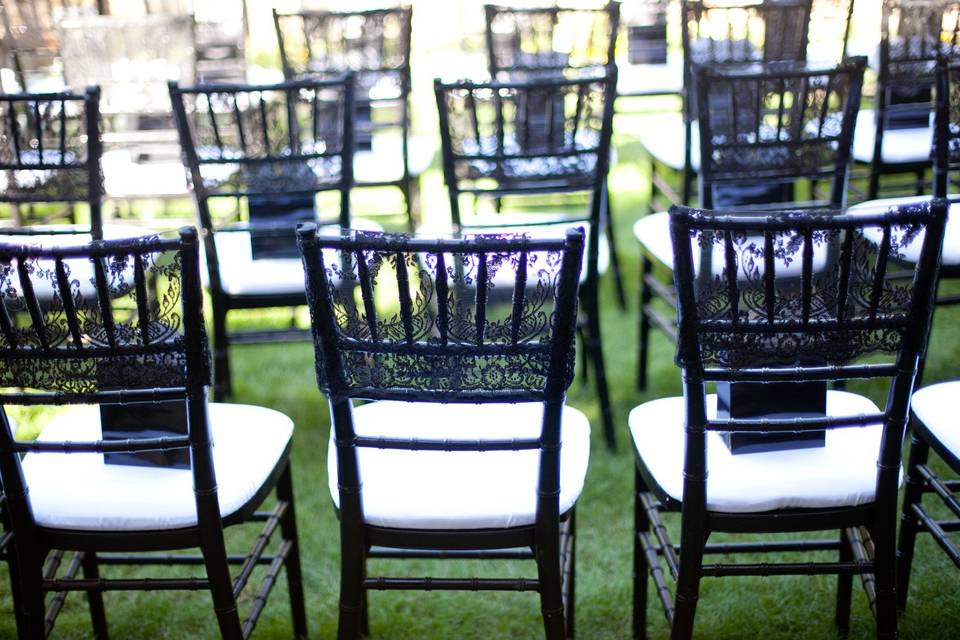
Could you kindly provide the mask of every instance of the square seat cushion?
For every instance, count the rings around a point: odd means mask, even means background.
[[[670,217],[668,212],[657,212],[641,217],[634,225],[633,230],[635,236],[642,246],[652,257],[672,270],[674,269],[674,252],[670,228]],[[754,248],[762,252],[764,244],[763,238],[759,236],[755,238],[748,237],[744,243],[735,245],[735,249],[737,253],[738,279],[746,280],[744,254],[748,256]],[[775,260],[774,270],[777,278],[795,278],[802,276],[802,260],[796,259],[787,262],[781,258]],[[825,269],[828,261],[828,248],[826,244],[814,244],[812,267],[815,272]],[[710,259],[714,269],[719,273],[725,265],[724,245],[718,242],[713,244],[713,254]],[[691,238],[692,253],[695,273],[700,273],[700,246],[698,238]],[[752,261],[755,271],[752,277],[762,276],[764,272],[764,261]],[[798,251],[797,258],[801,255]]]
[[[518,527],[533,524],[535,519],[540,450],[468,452],[394,450],[363,447],[357,449],[365,522],[380,527],[424,529],[478,529]],[[353,412],[355,431],[360,436],[433,439],[489,439],[534,438],[539,436],[544,408],[541,403],[451,404],[382,401],[355,407]],[[574,506],[582,490],[588,465],[590,442],[590,423],[581,412],[571,407],[564,407],[562,417],[562,436],[559,509],[562,515]],[[331,432],[328,460],[329,489],[335,505],[339,508],[337,453]]]
[[[672,169],[679,171],[684,168],[685,137],[686,132],[682,114],[677,112],[646,115],[640,120],[639,131],[640,142],[649,155],[656,161]],[[699,126],[697,122],[693,122],[691,126],[691,167],[694,172],[699,171],[700,163],[700,151]]]
[[[265,258],[253,260],[250,233],[246,231],[225,231],[215,232],[215,238],[222,286],[226,293],[232,296],[305,294],[305,279],[302,258]],[[381,231],[382,227],[367,219],[353,220],[353,228],[369,231]],[[339,234],[339,225],[321,226],[321,233]],[[331,250],[325,253],[325,260],[329,264],[331,260],[336,261],[337,252]],[[293,241],[295,231],[291,227],[290,236]],[[203,267],[202,272],[206,278],[207,269]]]
[[[533,238],[563,238],[568,228],[583,227],[586,233],[584,242],[585,254],[581,265],[580,284],[585,283],[587,275],[587,265],[586,252],[589,245],[589,223],[585,221],[562,221],[565,214],[546,212],[515,212],[492,214],[482,214],[465,220],[463,233],[467,235],[496,234],[504,234],[508,235],[521,234]],[[434,221],[420,226],[417,230],[417,235],[447,237],[454,233],[450,221]],[[601,234],[598,240],[598,249],[597,260],[598,272],[601,276],[608,271],[610,263],[610,248],[605,234]],[[501,267],[493,276],[492,283],[495,287],[512,287],[516,277],[514,270]],[[553,219],[562,220],[556,223],[543,223]]]
[[[58,529],[100,531],[164,530],[195,526],[197,519],[192,470],[112,464],[105,464],[103,455],[98,453],[28,453],[21,463],[37,525]],[[208,410],[221,515],[226,517],[244,507],[261,489],[283,457],[292,437],[293,423],[287,416],[274,410],[250,405],[210,403]],[[98,406],[76,406],[57,416],[43,430],[37,439],[48,441],[93,441],[101,438],[100,414]]]
[[[960,266],[960,203],[950,203],[945,229],[941,257],[943,266]],[[894,206],[919,203],[929,201],[930,196],[911,196],[905,197],[880,199],[863,202],[849,208],[847,213],[870,215],[884,212]],[[899,250],[906,261],[916,263],[919,259],[923,243],[923,235],[919,234],[913,241],[904,246],[900,246]],[[872,227],[864,230],[864,235],[872,242],[879,245],[882,240],[882,230],[878,227]]]
[[[795,508],[822,508],[856,506],[874,501],[882,426],[878,425],[827,430],[826,447],[732,455],[718,432],[707,432],[707,509],[712,511],[746,513]],[[685,400],[681,397],[668,397],[644,403],[631,411],[628,422],[636,450],[653,479],[666,494],[677,500],[682,500],[685,445]],[[875,414],[880,412],[869,398],[847,392],[828,390],[827,415],[832,416]],[[717,398],[714,393],[707,396],[707,417],[715,419]]]
[[[960,422],[957,417],[957,398],[960,393],[960,381],[950,381],[925,387],[915,392],[911,401],[911,408],[916,418],[925,426],[927,431],[946,449],[956,458],[960,458]]]
[[[354,179],[357,184],[394,182],[402,179],[404,174],[402,136],[398,134],[379,133],[373,136],[370,150],[360,149],[354,151]],[[408,165],[411,176],[415,178],[423,174],[430,167],[436,152],[436,142],[429,137],[411,136],[408,139]]]
[[[897,129],[889,129],[884,130],[881,152],[881,161],[885,164],[904,164],[930,162],[933,134],[932,124],[926,127]],[[858,114],[852,149],[852,156],[857,162],[872,163],[876,136],[876,120],[875,111],[868,109],[861,109]]]

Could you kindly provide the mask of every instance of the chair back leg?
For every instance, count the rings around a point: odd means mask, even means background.
[[[671,640],[690,640],[693,636],[694,623],[699,594],[699,588],[705,541],[699,532],[690,531],[681,537],[681,545],[674,616],[672,621]]]
[[[837,586],[835,616],[835,623],[842,634],[846,634],[849,629],[852,595],[853,574],[847,573],[839,573],[837,577]],[[839,537],[839,562],[849,562],[853,560],[853,555],[850,542],[847,537],[846,530],[841,530]]]
[[[221,635],[224,640],[243,639],[243,634],[238,609],[235,597],[221,530],[219,545],[205,544],[202,549],[215,611]]]
[[[539,540],[536,549],[541,605],[546,640],[563,640],[566,636],[566,629],[562,591],[562,580],[559,547],[557,536],[551,536],[549,540]]]
[[[290,543],[289,551],[285,563],[286,573],[294,633],[296,638],[307,638],[307,627],[301,563],[299,551],[299,539],[296,522],[291,467],[289,463],[277,483],[277,495],[278,499],[287,503],[287,509],[280,522],[281,533],[284,540]]]
[[[88,590],[87,595],[93,631],[93,637],[99,640],[107,640],[108,636],[108,630],[102,591],[98,590]],[[97,558],[95,552],[86,552],[83,557],[82,568],[84,578],[89,579],[99,579],[99,568]]]

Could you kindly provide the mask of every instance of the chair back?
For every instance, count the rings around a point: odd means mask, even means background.
[[[390,8],[350,11],[304,11],[293,13],[280,13],[274,8],[273,16],[284,74],[287,80],[309,77],[330,78],[351,70],[354,74],[356,113],[354,125],[357,148],[371,145],[374,132],[400,127],[405,141],[409,132],[410,57],[411,45],[412,6]],[[406,144],[403,157],[407,157]]]
[[[960,60],[940,56],[937,60],[936,79],[934,143],[933,151],[934,165],[934,197],[948,197],[950,188],[950,173],[960,168]]]
[[[511,7],[485,4],[485,34],[489,71],[492,78],[504,80],[517,77],[517,73],[528,74],[532,72],[556,72],[568,67],[603,67],[614,63],[615,45],[620,22],[620,4],[612,1],[604,5],[592,8],[582,7]]]
[[[24,207],[34,207],[39,210],[42,203],[88,203],[90,210],[90,229],[71,229],[69,233],[90,233],[94,239],[102,239],[102,221],[101,208],[103,185],[101,170],[102,143],[100,130],[99,87],[88,87],[84,93],[10,94],[0,95],[0,201],[18,226],[37,220],[23,218]],[[30,229],[14,230],[5,231],[29,233]],[[51,233],[47,228],[36,232]]]
[[[184,228],[177,239],[135,238],[71,246],[0,245],[0,283],[5,294],[0,302],[0,476],[15,534],[32,540],[33,517],[20,459],[21,454],[77,453],[82,454],[161,451],[190,447],[199,518],[219,517],[219,510],[210,510],[208,493],[216,507],[216,491],[205,406],[209,372],[209,360],[204,331],[196,229]],[[154,403],[185,400],[189,435],[178,437],[111,440],[17,440],[5,410],[12,405],[113,404]]]
[[[684,468],[684,509],[706,510],[706,431],[781,433],[880,425],[884,432],[878,455],[877,500],[890,500],[895,508],[900,452],[908,415],[910,397],[929,327],[947,207],[945,200],[896,207],[880,214],[846,214],[799,210],[764,216],[762,211],[739,213],[671,208],[671,231],[674,249],[679,324],[677,362],[682,369],[686,407],[686,448]],[[808,418],[714,418],[707,415],[705,390],[707,382],[801,382],[857,379],[889,379],[886,406],[880,413]],[[704,247],[717,255],[718,268],[706,274],[698,272],[693,253]],[[889,277],[905,263],[915,265],[907,278]],[[840,250],[838,260],[822,259],[834,245]]]
[[[186,88],[170,82],[169,90],[181,146],[197,206],[200,224],[206,232],[204,240],[211,279],[217,279],[218,265],[213,232],[257,228],[259,233],[272,233],[292,238],[295,224],[278,217],[276,223],[263,222],[235,223],[241,201],[245,201],[249,212],[251,198],[263,203],[308,200],[311,207],[317,192],[339,191],[340,203],[338,216],[327,221],[350,227],[350,189],[353,183],[353,81],[351,73],[333,79],[306,79],[270,85],[201,85]],[[237,204],[232,225],[213,218],[211,202],[227,200]]]
[[[318,385],[330,402],[338,451],[342,518],[362,513],[356,447],[446,451],[480,451],[541,449],[541,484],[538,494],[538,514],[556,512],[559,489],[560,420],[566,389],[573,380],[578,278],[583,251],[583,230],[569,230],[564,238],[536,239],[520,236],[471,236],[455,239],[431,239],[345,230],[341,236],[318,236],[314,225],[304,225],[299,231],[315,347]],[[365,438],[354,433],[351,405],[352,398],[438,402],[543,402],[545,409],[539,438],[499,440],[457,439],[455,424],[443,439]]]
[[[876,98],[877,127],[880,132],[892,128],[923,128],[929,125],[931,93],[935,78],[936,59],[938,55],[955,55],[960,52],[960,0],[883,0]]]
[[[507,82],[434,81],[440,120],[444,175],[449,194],[452,217],[455,225],[462,226],[459,202],[460,194],[480,195],[535,194],[566,192],[591,192],[595,195],[591,213],[580,220],[599,220],[599,196],[607,175],[617,71],[612,65],[604,75],[588,71],[569,78],[558,76]]]
[[[696,83],[702,160],[699,174],[701,205],[707,208],[781,203],[796,200],[794,191],[797,180],[809,180],[813,191],[818,180],[827,180],[830,195],[821,205],[841,210],[845,203],[853,133],[859,106],[863,76],[866,60],[861,57],[849,59],[836,66],[783,62],[732,67],[698,67]]]
[[[193,82],[195,77],[194,22],[190,15],[147,15],[131,18],[92,15],[61,21],[59,28],[64,64],[64,73],[67,84],[74,89],[95,83],[102,88],[102,111],[109,114],[170,116],[166,88],[167,81]]]

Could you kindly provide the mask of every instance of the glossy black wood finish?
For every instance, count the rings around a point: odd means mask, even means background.
[[[391,8],[344,11],[309,10],[292,13],[273,12],[274,21],[284,74],[287,80],[314,77],[324,78],[350,71],[354,73],[357,114],[354,123],[357,140],[364,139],[369,143],[370,138],[384,132],[400,131],[403,174],[395,181],[355,182],[356,186],[394,186],[401,190],[404,199],[410,230],[414,229],[419,216],[419,176],[411,173],[410,156],[411,111],[410,106],[410,59],[413,10],[411,5]],[[375,153],[368,161],[389,163],[394,159],[381,157]]]
[[[600,236],[606,229],[606,179],[608,173],[616,82],[616,67],[610,67],[604,72],[567,70],[572,79],[555,73],[524,80],[485,82],[434,82],[440,120],[444,172],[454,229],[476,232],[506,226],[535,230],[536,226],[563,223],[588,225],[585,277],[581,291],[585,323],[583,329],[588,361],[593,365],[608,446],[614,448],[616,440],[602,351],[598,297]],[[585,194],[590,199],[585,211],[560,216],[532,213],[513,220],[505,216],[502,223],[495,216],[473,219],[461,213],[461,196],[528,196],[525,202],[538,204],[545,194]]]
[[[634,558],[635,583],[634,636],[645,635],[647,575],[652,576],[675,638],[691,638],[701,576],[838,574],[837,620],[841,629],[848,626],[851,574],[860,574],[877,619],[878,638],[896,638],[895,527],[901,446],[907,422],[910,397],[926,341],[947,209],[946,200],[936,200],[871,216],[802,210],[773,214],[761,210],[702,211],[676,207],[671,210],[671,230],[675,254],[679,320],[677,362],[682,370],[686,413],[682,503],[670,497],[655,481],[639,452],[637,457]],[[874,500],[858,505],[735,513],[709,510],[707,499],[707,431],[794,431],[847,428],[881,424]],[[879,414],[821,419],[718,420],[707,416],[706,384],[718,380],[762,380],[799,381],[855,378],[889,379],[886,406]],[[804,551],[839,548],[837,562],[703,564],[704,552]],[[713,548],[706,544],[712,531],[772,533],[840,529],[840,540],[798,541]],[[696,242],[724,249],[731,258],[720,273],[697,270]],[[904,247],[920,242],[920,257],[908,282],[887,279]],[[680,545],[673,546],[659,514],[665,511],[681,511]],[[817,250],[828,255],[833,244],[840,252],[815,273],[812,256]],[[775,273],[790,263],[802,263],[799,276]],[[827,363],[808,367],[802,361],[811,352]],[[663,564],[676,584],[676,599],[668,587]],[[867,239],[867,229],[884,237],[878,244]],[[860,364],[867,358],[883,358],[883,364]],[[775,245],[782,253],[768,259]]]
[[[231,639],[248,636],[281,569],[287,566],[296,635],[306,635],[288,450],[278,460],[271,477],[249,503],[227,518],[221,518],[206,407],[210,370],[203,323],[197,231],[186,227],[178,239],[138,238],[51,249],[27,245],[3,245],[0,250],[7,290],[2,318],[26,318],[14,324],[5,321],[0,356],[3,405],[153,402],[164,398],[187,401],[188,436],[141,440],[41,442],[17,440],[4,409],[0,434],[0,474],[5,492],[5,514],[17,542],[13,549],[19,576],[17,605],[22,638],[43,638],[50,632],[68,591],[85,591],[90,599],[94,636],[108,637],[102,595],[111,590],[205,589],[211,592],[221,634]],[[73,530],[37,525],[21,465],[22,453],[170,450],[189,446],[198,525],[177,529],[129,531],[108,529]],[[206,565],[206,578],[117,579],[99,577],[99,553],[183,549],[197,547],[203,554],[187,563]],[[258,520],[265,522],[262,536],[248,555],[242,557],[240,575],[231,580],[223,537],[223,526]],[[271,565],[249,617],[241,623],[236,604],[254,566],[267,563]],[[136,555],[112,564],[182,564],[174,558]],[[268,514],[255,514],[255,508],[276,487],[278,498],[276,508]],[[89,260],[94,275],[86,286],[68,274]],[[278,526],[282,532],[279,552],[266,554],[266,544]],[[57,566],[71,551],[74,555],[65,573],[57,577]],[[42,287],[53,287],[52,300],[37,298]],[[131,359],[143,365],[130,370]],[[46,606],[47,593],[57,594]]]
[[[573,379],[577,292],[584,238],[582,229],[568,231],[565,238],[533,239],[520,236],[473,236],[442,240],[346,231],[339,237],[318,235],[314,225],[305,225],[299,232],[314,330],[318,382],[330,405],[337,450],[341,544],[340,638],[355,638],[366,632],[366,592],[371,589],[539,590],[546,634],[550,639],[573,636],[574,514],[559,512],[560,478],[560,421],[566,390]],[[535,524],[497,529],[430,530],[373,526],[365,521],[358,458],[358,447],[443,451],[540,450]],[[537,438],[513,440],[465,440],[454,435],[439,440],[359,437],[355,430],[352,411],[353,399],[400,400],[415,402],[539,402],[544,406],[542,425]],[[505,549],[515,549],[511,557],[537,559],[539,579],[459,579],[367,577],[367,557],[495,558]],[[497,292],[511,279],[510,301]],[[499,271],[503,278],[494,289],[493,279]]]
[[[303,306],[306,302],[302,292],[228,292],[223,285],[216,240],[216,234],[249,231],[282,240],[294,238],[294,223],[243,222],[226,224],[214,217],[212,202],[235,201],[239,218],[241,202],[256,198],[298,196],[310,199],[320,192],[337,191],[341,200],[338,215],[318,222],[350,227],[350,191],[353,184],[353,78],[349,73],[330,80],[306,79],[271,85],[201,85],[186,88],[170,82],[170,94],[184,159],[189,174],[204,242],[214,317],[214,397],[219,400],[229,396],[231,389],[228,351],[231,343],[308,339],[308,332],[294,328],[265,331],[229,331],[227,325],[228,312],[237,309]],[[289,268],[296,268],[292,258]]]

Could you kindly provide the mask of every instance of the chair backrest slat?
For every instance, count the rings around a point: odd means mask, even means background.
[[[69,330],[74,342],[75,347],[79,350],[83,348],[83,340],[81,334],[81,330],[73,297],[70,287],[69,279],[62,256],[55,259],[56,279]]]
[[[525,302],[525,294],[527,283],[527,256],[525,252],[520,252],[518,259],[516,278],[513,293],[513,304],[511,312],[511,340],[512,344],[517,344],[519,340],[521,327],[523,319],[523,310]]]

